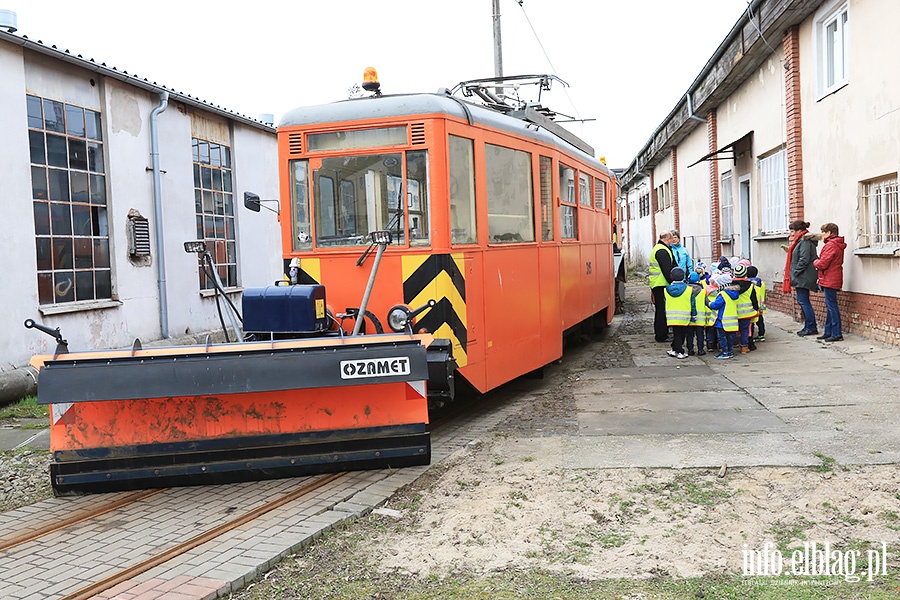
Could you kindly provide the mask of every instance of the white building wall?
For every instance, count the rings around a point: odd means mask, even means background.
[[[711,217],[709,207],[709,162],[694,163],[709,152],[708,147],[707,129],[705,124],[699,124],[678,146],[678,186],[680,231],[682,239],[695,261],[702,260],[709,263],[711,256]]]
[[[835,2],[826,2],[821,10],[801,27],[801,94],[802,98],[805,219],[811,223],[810,230],[818,232],[822,223],[835,222],[848,245],[844,265],[844,290],[879,295],[900,296],[900,259],[893,257],[855,255],[860,246],[858,202],[860,182],[900,172],[900,39],[896,32],[900,17],[900,3],[854,0],[849,3],[849,83],[824,98],[820,92],[816,75],[822,61],[816,51],[816,20],[827,10],[834,7]]]
[[[24,329],[23,322],[29,318],[53,328],[59,327],[73,350],[130,346],[135,337],[148,342],[161,338],[157,254],[150,151],[150,112],[160,103],[159,95],[74,65],[0,42],[0,129],[5,143],[0,144],[0,178],[3,182],[4,213],[9,235],[0,252],[6,272],[0,283],[3,298],[0,313],[0,371],[25,365],[34,353],[52,352],[55,343],[48,335]],[[100,111],[107,182],[109,235],[114,299],[103,308],[58,312],[59,305],[42,315],[37,293],[36,257],[25,94],[32,94]],[[183,242],[196,239],[191,141],[192,129],[191,111],[204,114],[202,109],[182,105],[174,95],[159,117],[161,180],[170,337],[219,329],[214,299],[200,295],[197,257],[183,251]],[[232,150],[239,279],[243,287],[269,284],[281,275],[280,229],[274,212],[253,213],[242,208],[243,191],[252,190],[264,198],[278,198],[277,148],[275,135],[211,112],[204,117],[220,122],[231,137],[228,143]],[[150,221],[151,261],[134,260],[128,257],[127,230],[128,214],[133,208]]]

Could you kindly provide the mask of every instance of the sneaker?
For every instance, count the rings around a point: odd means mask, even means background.
[[[706,353],[706,351],[701,349],[702,350],[698,350],[697,353],[698,356],[704,356]]]
[[[843,337],[841,336],[832,336],[824,339],[825,342],[832,342],[843,341]]]
[[[765,336],[763,335],[761,335],[754,338],[754,341],[758,342],[762,342],[765,341]]]
[[[729,359],[733,358],[733,354],[720,353],[720,354],[714,357],[717,359]]]
[[[827,338],[831,337],[831,335],[829,334],[823,334],[816,337],[817,340],[824,340]]]
[[[802,337],[814,335],[818,335],[818,330],[804,330],[806,329],[797,332],[798,336]]]
[[[684,353],[678,353],[676,356],[677,359],[684,359],[688,358],[689,355]]]
[[[672,357],[676,357],[680,354],[679,353],[672,349],[671,349],[667,351],[667,355]]]
[[[692,349],[688,349],[687,351],[687,355],[691,356],[695,355],[695,351]]]
[[[752,342],[748,344],[748,347],[750,351],[755,351],[757,348],[757,346],[753,343]]]

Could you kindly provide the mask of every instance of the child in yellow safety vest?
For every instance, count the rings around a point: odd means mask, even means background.
[[[668,326],[672,328],[673,338],[671,349],[667,351],[667,355],[681,359],[689,357],[684,348],[684,343],[691,320],[693,295],[691,290],[685,282],[685,274],[683,268],[675,267],[670,272],[672,283],[666,286],[664,290],[666,320]]]
[[[686,346],[688,355],[695,355],[694,344],[696,339],[696,354],[701,356],[706,354],[706,329],[708,318],[711,313],[706,304],[706,287],[699,274],[696,270],[690,273],[688,280],[688,285],[691,290],[692,296],[691,302],[692,308],[691,320],[687,332]]]
[[[756,349],[751,334],[752,323],[758,317],[759,307],[755,287],[747,278],[749,261],[741,261],[734,268],[733,284],[738,286],[739,297],[737,301],[737,306],[741,352],[748,353]]]
[[[737,300],[739,296],[736,286],[732,285],[732,278],[730,274],[722,274],[716,281],[719,291],[708,305],[715,316],[714,326],[717,332],[720,352],[715,358],[720,359],[730,359],[734,357],[733,348],[735,335],[738,330]]]
[[[747,279],[752,282],[755,287],[758,301],[759,311],[757,319],[755,323],[756,327],[756,333],[755,337],[751,335],[752,341],[765,341],[765,333],[766,329],[765,325],[764,316],[766,309],[765,299],[766,297],[766,288],[765,283],[758,275],[758,268],[752,265],[747,268]]]

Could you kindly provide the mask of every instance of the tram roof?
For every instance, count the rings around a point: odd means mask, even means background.
[[[441,113],[464,119],[471,117],[471,122],[502,130],[551,145],[609,174],[608,167],[594,157],[566,142],[554,134],[532,123],[445,94],[419,93],[349,99],[322,105],[295,108],[284,115],[277,127],[298,126],[386,117],[408,116]]]

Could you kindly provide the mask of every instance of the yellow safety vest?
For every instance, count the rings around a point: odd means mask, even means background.
[[[703,289],[698,293],[695,299],[696,311],[696,316],[693,325],[703,327],[712,325],[715,321],[715,317],[713,313],[708,307],[706,303],[707,293],[707,287],[704,281],[702,284]]]
[[[753,293],[754,287],[752,284],[746,291],[740,294],[737,300],[737,312],[739,320],[752,319],[758,315],[758,311],[754,309],[751,297]]]
[[[690,303],[691,297],[691,291],[688,287],[681,296],[671,296],[667,290],[665,290],[665,302],[667,324],[668,326],[690,325],[691,311],[691,307]]]
[[[658,250],[663,249],[667,250],[672,258],[673,264],[674,266],[674,256],[670,248],[659,241],[654,247],[651,252],[649,264],[649,284],[651,288],[668,285],[668,281],[662,272],[660,266],[657,261],[656,256]]]
[[[766,289],[764,281],[760,278],[760,285],[753,284],[756,288],[757,292],[757,297],[759,309],[759,313],[761,314],[765,313],[766,309],[765,301],[766,293]]]
[[[723,289],[721,292],[725,302],[721,322],[722,320],[723,329],[728,332],[735,332],[739,330],[737,302],[728,294]]]

